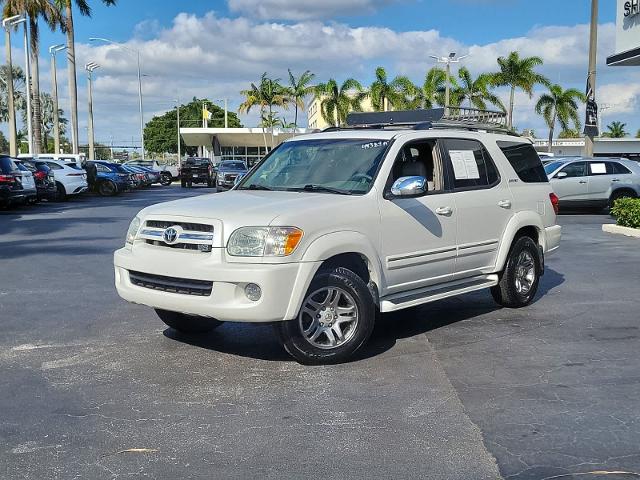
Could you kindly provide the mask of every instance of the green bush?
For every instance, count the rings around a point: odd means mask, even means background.
[[[633,228],[640,228],[640,198],[622,198],[615,201],[614,205],[611,210],[611,214],[615,218],[618,225]]]

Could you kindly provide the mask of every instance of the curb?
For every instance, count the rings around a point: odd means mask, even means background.
[[[620,234],[631,237],[640,238],[640,229],[633,228],[621,226],[613,224],[602,224],[602,231],[615,234]]]

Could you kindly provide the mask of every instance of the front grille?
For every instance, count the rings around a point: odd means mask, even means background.
[[[129,271],[129,276],[131,283],[137,286],[160,291],[197,296],[208,296],[212,294],[213,282],[164,276],[133,271]]]
[[[155,220],[146,220],[146,227],[164,229],[168,228],[172,226],[180,226],[183,230],[188,231],[193,231],[206,232],[213,233],[213,225],[202,224],[198,223],[182,222],[178,222]]]
[[[163,241],[151,240],[147,239],[146,243],[150,245],[169,248],[178,249],[200,251],[207,252],[207,247],[209,252],[211,251],[211,245],[203,245],[203,247],[200,247],[201,244],[179,243],[173,244],[171,245],[167,244]],[[200,249],[205,247],[205,250]]]

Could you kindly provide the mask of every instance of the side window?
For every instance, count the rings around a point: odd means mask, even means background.
[[[632,173],[628,168],[621,164],[616,162],[610,162],[609,164],[612,171],[610,172],[613,174],[630,174]]]
[[[612,173],[607,169],[607,163],[603,162],[589,162],[589,175],[592,176],[604,175],[608,174]]]
[[[497,144],[515,171],[521,181],[527,183],[548,182],[547,176],[541,161],[537,153],[532,145],[527,143],[507,142],[499,142]]]
[[[427,193],[438,192],[442,191],[444,187],[444,178],[442,164],[434,141],[426,141],[422,140],[407,143],[401,149],[394,163],[391,175],[390,184],[402,177],[415,176],[425,177],[427,181]]]
[[[56,163],[52,162],[46,162],[47,166],[48,166],[53,170],[57,170],[62,169],[64,168]]]
[[[109,173],[110,171],[107,167],[102,164],[98,164],[100,163],[96,164],[95,164],[97,173],[98,172],[105,173]]]
[[[445,153],[448,158],[452,175],[454,189],[485,188],[490,187],[498,183],[499,179],[498,171],[488,153],[481,143],[475,140],[461,139],[444,139],[442,142]]]
[[[566,166],[559,171],[565,173],[566,173],[566,177],[582,177],[587,175],[586,170],[586,162],[575,162]]]

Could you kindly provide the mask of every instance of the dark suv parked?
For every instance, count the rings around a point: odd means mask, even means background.
[[[212,160],[208,158],[190,157],[183,161],[180,171],[181,186],[190,188],[195,183],[206,183],[208,187],[213,187],[215,183],[217,174]]]
[[[4,208],[14,203],[21,203],[26,201],[26,195],[21,182],[22,174],[14,160],[14,159],[8,156],[0,156],[0,207]]]

